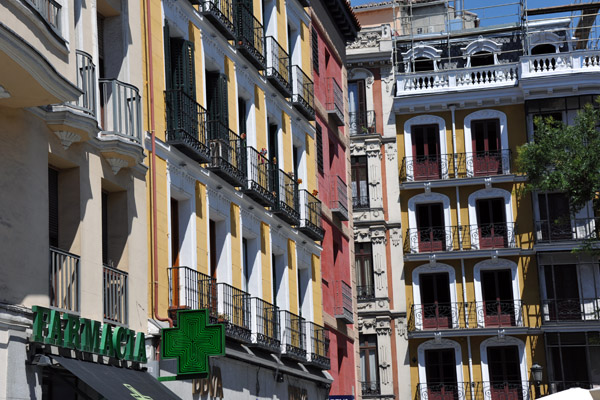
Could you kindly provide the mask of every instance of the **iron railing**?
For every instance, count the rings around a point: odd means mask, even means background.
[[[371,110],[363,111],[349,112],[349,129],[350,135],[355,135],[372,134],[376,133],[376,116],[375,111]]]
[[[334,182],[331,188],[333,191],[332,195],[331,208],[332,213],[337,216],[340,220],[345,221],[349,220],[348,205],[347,190],[347,186],[345,182],[338,176],[333,177]]]
[[[367,301],[375,298],[375,290],[374,285],[358,285],[356,286],[357,296],[357,300],[360,301]]]
[[[600,298],[576,298],[574,299],[551,299],[542,301],[542,306],[543,324],[549,324],[556,323],[567,324],[590,321],[600,321]]]
[[[190,98],[182,89],[165,91],[165,97],[167,129],[166,135],[168,143],[173,145],[186,155],[198,162],[209,162],[210,158],[210,153],[206,136],[206,117],[207,111],[191,97]]]
[[[236,5],[237,21],[237,47],[259,71],[265,69],[264,27],[260,22],[253,14],[252,10],[247,7],[243,2],[239,1]]]
[[[470,400],[532,400],[532,386],[529,381],[508,380],[509,381],[463,382],[435,382],[419,383],[417,386],[417,400],[443,399]]]
[[[322,226],[321,215],[321,202],[314,196],[304,189],[299,191],[301,207],[300,218],[300,222],[299,229],[314,240],[322,240],[324,235],[324,230]]]
[[[501,223],[492,223],[472,225],[413,228],[408,229],[405,237],[404,250],[408,253],[422,253],[490,249],[517,248],[516,236],[516,224],[512,222],[503,222]]]
[[[306,335],[304,318],[285,310],[279,310],[280,322],[282,328],[281,335],[281,346],[282,354],[288,357],[303,361],[306,360]]]
[[[211,157],[211,161],[208,168],[213,170],[225,180],[236,186],[244,187],[247,183],[246,174],[246,141],[218,120],[211,120],[207,122],[207,129],[209,137],[209,144]]]
[[[42,17],[51,27],[57,31],[60,31],[61,27],[61,11],[62,7],[59,3],[54,0],[27,0]]]
[[[227,39],[231,40],[235,39],[235,25],[234,6],[232,0],[207,0],[202,2],[200,11]]]
[[[521,300],[499,300],[497,301],[485,301],[442,303],[412,304],[408,324],[408,332],[468,329],[501,328],[524,327],[524,308]]]
[[[333,117],[337,125],[344,125],[344,106],[343,93],[341,87],[333,77],[329,77],[327,80],[326,109],[329,115]]]
[[[299,209],[299,198],[298,183],[293,176],[279,169],[274,168],[273,170],[276,199],[276,203],[273,209],[274,213],[292,225],[298,225],[300,216]]]
[[[116,323],[127,324],[128,320],[128,284],[127,280],[128,276],[127,272],[121,271],[110,266],[104,265],[103,268],[103,287],[104,319]]]
[[[184,309],[208,309],[211,317],[216,318],[217,314],[217,301],[216,280],[213,278],[188,267],[182,266],[168,268],[169,278],[169,307],[171,310]]]
[[[290,97],[292,93],[292,87],[290,75],[290,59],[289,55],[279,44],[273,36],[266,36],[266,60],[267,64],[266,73],[267,78],[278,88],[285,97]]]
[[[74,254],[50,246],[49,253],[50,303],[51,307],[66,311],[76,312],[80,312],[80,257]]]
[[[100,91],[100,98],[102,135],[115,135],[133,143],[141,145],[142,124],[141,117],[141,98],[136,87],[119,81],[114,79],[99,79]]]
[[[468,178],[511,174],[512,168],[511,149],[503,149],[503,150],[479,152],[448,154],[439,154],[413,157],[413,156],[404,157],[401,168],[400,175],[402,181],[415,181],[445,179]]]
[[[226,335],[238,340],[247,342],[251,342],[251,318],[250,295],[247,293],[226,283],[217,283],[218,310],[217,321],[225,324],[226,331]]]
[[[295,65],[291,66],[293,81],[293,88],[292,103],[308,120],[312,121],[315,119],[314,100],[314,85],[312,80],[304,72],[299,66]]]
[[[600,238],[600,218],[570,218],[568,216],[555,220],[542,220],[536,221],[536,239],[537,243],[548,243],[569,241],[588,240]]]
[[[364,396],[374,395],[378,395],[381,393],[380,382],[378,381],[360,381],[362,394]]]
[[[312,322],[305,322],[306,327],[305,329],[310,336],[310,340],[309,344],[310,348],[308,352],[310,363],[322,369],[326,370],[330,369],[329,346],[329,331],[324,327]]]
[[[274,192],[274,186],[272,181],[274,168],[265,155],[252,147],[247,147],[248,178],[245,193],[263,206],[274,206],[276,199]]]
[[[353,208],[354,210],[359,209],[369,209],[370,207],[369,195],[362,195],[360,196],[353,196],[352,199]]]
[[[353,323],[353,305],[352,288],[349,284],[342,280],[338,280],[340,281],[336,281],[335,289],[335,293],[334,314],[336,318],[340,319],[346,323],[349,324]]]
[[[254,311],[252,314],[252,342],[258,346],[270,350],[279,351],[281,342],[280,341],[280,329],[279,312],[277,307],[257,297],[253,297],[251,300],[251,306]]]
[[[73,107],[78,109],[91,116],[95,116],[96,112],[96,90],[97,84],[96,71],[96,67],[92,60],[92,56],[87,53],[76,49],[77,87],[83,92],[78,99],[69,103]]]

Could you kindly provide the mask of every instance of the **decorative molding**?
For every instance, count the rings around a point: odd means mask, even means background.
[[[394,142],[392,143],[387,143],[386,146],[385,150],[387,157],[388,161],[393,162],[396,157],[397,150],[396,143]]]
[[[438,71],[438,63],[441,58],[442,51],[433,47],[420,42],[416,45],[412,47],[406,52],[401,54],[404,60],[405,68],[405,72],[411,72],[411,61],[415,59],[423,57],[433,60],[434,71]]]
[[[391,242],[394,247],[398,247],[401,243],[402,238],[401,231],[399,228],[392,228],[390,232],[390,236]]]
[[[68,131],[64,131],[60,130],[62,131],[54,131],[55,134],[59,139],[64,149],[67,150],[70,146],[73,143],[78,142],[82,139],[81,138],[80,136],[72,132]]]
[[[384,84],[385,82],[385,87],[386,93],[391,93],[393,87],[394,81],[394,76],[392,67],[381,67],[380,70],[381,80]]]
[[[377,31],[367,31],[365,32],[358,32],[357,38],[354,42],[347,46],[347,49],[363,49],[368,48],[379,47],[380,42],[382,38],[382,33]]]
[[[354,231],[354,240],[357,242],[367,242],[371,241],[371,234],[368,228],[355,228]]]
[[[385,229],[379,229],[375,228],[370,230],[370,234],[371,242],[374,244],[381,244],[385,245],[387,244],[387,240],[385,232]]]
[[[106,158],[106,160],[110,166],[112,170],[114,175],[117,175],[119,171],[123,168],[125,168],[129,165],[127,161],[120,158]]]
[[[366,147],[364,142],[354,142],[354,141],[350,143],[350,152],[352,156],[361,156],[366,154]]]
[[[376,157],[381,158],[382,156],[380,147],[378,143],[372,143],[372,142],[367,144],[366,153],[368,157],[372,158]]]

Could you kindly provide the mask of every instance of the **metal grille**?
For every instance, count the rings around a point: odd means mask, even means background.
[[[127,307],[128,303],[127,282],[127,273],[105,265],[103,268],[103,285],[104,291],[103,295],[104,307],[104,318],[112,322],[124,324],[127,324],[128,318],[127,319],[128,313]]]
[[[80,257],[56,248],[50,247],[49,255],[50,281],[50,305],[61,310],[79,312],[79,281]]]

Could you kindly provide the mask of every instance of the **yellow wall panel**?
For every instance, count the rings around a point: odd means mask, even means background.
[[[288,48],[288,43],[287,18],[286,13],[285,0],[276,0],[277,24],[277,40],[279,44],[286,52],[290,53],[290,50]]]
[[[226,57],[225,58],[224,66],[225,70],[225,74],[227,75],[228,87],[228,105],[229,113],[228,111],[229,121],[229,128],[233,131],[237,133],[238,130],[237,119],[238,114],[237,109],[237,103],[238,103],[236,91],[236,87],[235,70],[233,61]]]
[[[300,37],[301,41],[302,69],[312,80],[311,56],[310,58],[311,48],[309,30],[308,26],[302,22],[301,25]]]
[[[263,148],[267,149],[267,135],[266,116],[265,97],[264,92],[259,86],[255,85],[255,103],[254,101],[255,109],[256,131],[256,148],[259,152]]]
[[[231,243],[232,269],[232,285],[237,288],[241,289],[242,269],[241,244],[240,207],[237,204],[231,203],[230,208],[230,221]]]
[[[271,303],[273,302],[271,278],[271,259],[270,236],[270,226],[262,222],[261,223],[261,246],[262,290],[262,299]]]
[[[289,311],[295,314],[299,314],[298,305],[298,291],[297,276],[296,253],[295,242],[289,239],[287,245],[288,263],[288,269],[289,291]]]
[[[210,275],[208,253],[208,223],[207,218],[208,218],[206,185],[196,181],[195,197],[196,195],[196,231],[197,253],[197,270],[202,273]]]
[[[286,113],[282,111],[282,137],[283,155],[284,159],[283,168],[284,172],[288,173],[293,172],[292,140],[291,135],[291,121],[290,117]],[[281,162],[278,162],[281,168]]]
[[[322,295],[321,272],[321,264],[319,256],[313,254],[311,261],[311,270],[312,282],[311,280],[313,295],[313,304],[314,322],[319,325],[323,325],[323,306]]]
[[[157,236],[156,240],[158,264],[158,278],[159,284],[158,303],[160,315],[164,315],[169,306],[168,301],[168,278],[169,254],[169,234],[168,217],[170,200],[167,196],[167,184],[166,161],[156,156],[156,177],[157,199]]]
[[[306,153],[307,177],[307,187],[309,192],[312,193],[312,191],[318,189],[317,179],[316,162],[316,155],[315,140],[308,134],[305,135],[306,139],[305,141]]]
[[[202,41],[201,32],[190,21],[188,29],[190,41],[194,42],[194,53],[195,73],[196,95],[196,101],[201,105],[205,106],[204,95],[204,83],[203,78],[204,68],[202,62]]]

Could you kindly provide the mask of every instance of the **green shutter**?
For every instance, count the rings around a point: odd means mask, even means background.
[[[165,19],[165,24],[163,29],[164,35],[164,52],[165,74],[166,78],[167,76],[166,83],[166,89],[168,90],[172,89],[172,82],[170,78],[171,76],[171,61],[170,38],[170,32],[168,23]]]
[[[218,102],[219,113],[218,118],[225,126],[229,126],[228,109],[228,94],[227,75],[223,74],[219,74],[218,81],[217,80],[218,99],[217,104]]]
[[[174,37],[171,41],[172,73],[172,89],[181,90],[193,99],[195,99],[195,77],[194,54],[194,46],[192,42]]]

